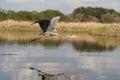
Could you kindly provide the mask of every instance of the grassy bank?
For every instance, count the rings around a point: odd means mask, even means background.
[[[120,23],[105,24],[99,23],[87,22],[89,23],[79,23],[81,22],[76,23],[68,22],[70,23],[61,22],[57,24],[57,29],[59,33],[74,34],[79,34],[83,33],[91,35],[100,36],[109,36],[116,37],[120,37]],[[32,31],[41,32],[41,29],[40,29],[38,24],[36,24],[32,26],[31,25],[32,22],[24,21],[20,21],[6,20],[8,21],[4,21],[0,22],[0,31],[5,31],[3,30],[8,31]]]
[[[78,22],[80,23],[61,23],[57,24],[59,25],[58,29],[60,32],[75,33],[79,33],[77,34],[82,33],[86,33],[90,35],[101,36],[109,36],[116,37],[120,37],[120,24],[116,23],[109,24],[95,23],[91,22],[87,23],[82,23]]]

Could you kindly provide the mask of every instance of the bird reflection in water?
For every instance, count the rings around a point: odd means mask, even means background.
[[[67,75],[63,72],[64,73],[55,74],[51,74],[46,72],[42,72],[41,70],[31,67],[28,69],[34,70],[38,72],[38,76],[41,76],[42,78],[42,80],[58,80],[58,77],[63,76],[68,80],[80,80],[80,77],[76,75]]]

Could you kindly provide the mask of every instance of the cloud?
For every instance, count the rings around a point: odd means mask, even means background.
[[[81,0],[63,0],[67,3],[65,4],[69,4],[72,8],[75,8],[81,5]]]
[[[7,0],[10,2],[22,3],[29,2],[44,2],[46,0]]]
[[[60,2],[64,2],[64,0],[58,0],[60,1],[54,0],[6,0],[10,2],[23,3],[28,2],[28,3],[32,2],[36,3],[37,2],[47,3],[51,2],[55,3],[58,2],[56,3]]]
[[[70,5],[73,9],[78,7],[83,6],[86,4],[91,4],[92,3],[93,4],[98,2],[98,0],[65,0],[63,1]]]
[[[112,8],[116,10],[120,11],[119,4],[120,6],[120,1],[115,1],[111,0],[105,1],[107,0],[2,0],[4,1],[0,1],[0,5],[1,3],[0,7],[6,9],[12,9],[17,11],[20,10],[31,10],[29,11],[33,10],[42,11],[42,10],[51,9],[59,10],[65,13],[71,13],[75,8],[83,6],[88,6],[97,7]],[[4,4],[6,5],[3,5]]]
[[[81,0],[84,2],[99,2],[96,0]]]

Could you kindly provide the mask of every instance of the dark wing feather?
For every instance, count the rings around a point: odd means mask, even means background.
[[[40,23],[39,24],[41,28],[43,31],[44,34],[46,32],[48,27],[50,23],[50,20],[42,20],[38,22]]]
[[[50,20],[38,20],[40,21],[36,21],[31,24],[32,25],[36,23],[39,23],[39,25],[43,32],[44,34],[46,32],[49,25],[50,24]]]

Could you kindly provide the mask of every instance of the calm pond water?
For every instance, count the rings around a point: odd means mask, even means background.
[[[31,41],[37,33],[24,33],[24,36],[22,32],[17,33],[13,33],[9,32],[11,33],[5,33],[4,36],[1,32],[0,35],[0,80],[41,80],[39,76],[38,78],[38,73],[29,69],[29,67],[34,67],[46,72],[50,73],[55,74],[63,72],[68,75],[78,75],[80,76],[80,80],[120,80],[120,38],[109,38],[101,37],[81,36],[81,39],[74,40],[70,41],[65,40],[54,40],[56,41],[46,39],[41,41],[39,40]],[[66,80],[65,78],[61,78],[60,80]]]

